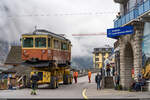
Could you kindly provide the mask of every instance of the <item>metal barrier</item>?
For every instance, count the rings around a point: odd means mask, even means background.
[[[150,0],[146,0],[146,1],[141,3],[141,4],[138,5],[133,9],[125,15],[123,16],[120,17],[122,18],[118,18],[118,19],[114,21],[114,27],[117,28],[115,27],[120,27],[125,24],[126,24],[131,21],[135,20],[139,17],[145,13],[148,13],[146,12],[150,11]]]

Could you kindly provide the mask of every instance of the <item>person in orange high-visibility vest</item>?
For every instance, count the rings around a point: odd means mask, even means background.
[[[76,76],[75,78],[75,72],[74,70],[73,75],[74,80],[76,83],[76,78],[75,80]]]
[[[89,69],[88,74],[89,83],[91,83],[91,71]]]
[[[78,72],[76,70],[73,74],[73,75],[75,82],[76,84],[77,82]]]

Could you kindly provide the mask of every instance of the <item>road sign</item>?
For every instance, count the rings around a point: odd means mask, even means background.
[[[115,28],[107,29],[107,37],[116,39],[120,36],[122,35],[131,34],[135,31],[133,31],[133,26],[123,26],[125,27],[121,27]]]

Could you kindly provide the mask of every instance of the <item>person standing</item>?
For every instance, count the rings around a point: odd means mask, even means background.
[[[37,83],[39,80],[39,78],[37,74],[36,73],[35,71],[34,73],[31,77],[32,84],[32,88],[31,95],[36,95]]]
[[[89,69],[88,74],[89,83],[91,83],[91,71]]]
[[[116,75],[115,74],[115,66],[112,66],[112,76]]]
[[[73,75],[75,82],[76,84],[77,82],[78,72],[76,70],[73,74]]]
[[[120,77],[116,71],[115,73],[114,80],[114,85],[116,90],[119,85],[120,79]]]
[[[107,76],[110,76],[110,69],[111,71],[110,66],[108,63],[106,70]]]
[[[8,89],[12,90],[10,89],[12,89],[11,78],[9,76],[7,80]]]
[[[73,75],[73,77],[76,84],[76,75],[75,77],[76,72],[74,70]]]
[[[97,84],[97,90],[100,89],[101,89],[101,83],[100,85],[102,78],[102,77],[101,73],[97,73],[96,78],[95,76],[95,80]]]

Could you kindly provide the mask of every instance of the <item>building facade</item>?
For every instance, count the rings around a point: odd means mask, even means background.
[[[109,47],[103,47],[101,48],[94,48],[93,55],[93,64],[94,68],[102,68],[104,66],[104,62],[107,58],[108,60],[108,56],[109,58],[112,53],[113,48]]]
[[[145,31],[145,27],[150,24],[150,0],[114,0],[115,3],[119,3],[120,5],[120,11],[118,16],[117,14],[117,18],[114,21],[114,28],[128,26],[128,25],[133,26],[133,30],[134,30],[133,34],[123,35],[119,36],[117,39],[117,40],[119,43],[119,47],[120,65],[120,82],[124,89],[128,89],[130,86],[132,81],[137,79],[139,74],[143,73],[142,72],[142,54],[143,48],[142,50],[143,36]],[[134,67],[134,80],[131,76],[131,71]],[[150,32],[150,27],[148,28],[147,28]]]

